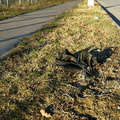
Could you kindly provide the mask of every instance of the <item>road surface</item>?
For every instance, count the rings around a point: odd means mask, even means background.
[[[120,0],[97,0],[99,4],[100,3],[101,4],[103,8],[107,11],[111,18],[116,22],[119,27],[120,25]]]

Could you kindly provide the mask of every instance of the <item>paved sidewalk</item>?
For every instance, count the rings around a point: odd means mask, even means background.
[[[119,27],[120,25],[120,0],[97,0],[98,2],[98,4],[99,2],[104,9],[105,9],[112,19],[116,22]]]
[[[79,3],[80,3],[81,0],[73,0],[75,1],[65,3],[60,5],[55,6],[47,8],[33,12],[25,14],[12,18],[1,21],[0,22],[0,56],[4,55],[6,53],[13,48],[13,46],[21,40],[21,39],[30,35],[41,28],[43,25],[51,21],[55,16],[60,14],[64,12],[65,12],[65,10],[69,9],[75,5]]]

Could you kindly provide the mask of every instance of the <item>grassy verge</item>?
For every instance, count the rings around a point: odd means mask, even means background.
[[[7,7],[3,5],[0,4],[0,20],[2,20],[12,17],[22,14],[34,11],[48,7],[50,7],[56,5],[61,4],[65,2],[72,1],[70,0],[44,0],[46,1],[37,2],[39,3],[31,4],[25,3],[21,6],[16,3],[16,4],[11,5],[11,7]]]
[[[120,76],[120,31],[113,25],[111,20],[106,13],[102,9],[96,2],[94,7],[87,7],[87,0],[85,1],[79,4],[71,10],[59,16],[53,21],[49,24],[45,25],[42,29],[33,35],[26,38],[21,42],[17,46],[6,58],[0,61],[0,103],[0,119],[5,120],[28,120],[30,119],[37,120],[87,120],[85,119],[92,120],[119,120],[120,116],[120,80],[119,82]],[[73,74],[66,73],[62,67],[58,67],[55,60],[57,57],[59,52],[61,52],[66,48],[72,53],[78,52],[78,51],[92,46],[90,50],[97,49],[103,51],[106,47],[112,50],[116,48],[114,53],[107,60],[104,64],[97,64],[96,68],[99,72],[98,78],[91,84],[92,77],[87,77],[82,83],[81,70],[77,73]]]

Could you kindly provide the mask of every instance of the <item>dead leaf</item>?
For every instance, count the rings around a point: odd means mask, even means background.
[[[68,81],[70,82],[74,82],[76,80],[69,78]]]
[[[42,109],[41,108],[40,112],[42,115],[43,116],[48,118],[53,116],[51,116],[51,115],[47,113]]]

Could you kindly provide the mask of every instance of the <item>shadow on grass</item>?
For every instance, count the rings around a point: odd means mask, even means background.
[[[111,56],[115,51],[116,48],[114,47],[105,48],[105,49],[101,51],[99,49],[95,49],[89,50],[92,48],[90,47],[89,47],[79,51],[74,54],[70,53],[68,50],[62,53],[63,55],[58,58],[57,61],[57,65],[63,66],[65,68],[66,72],[70,73],[71,74],[78,72],[81,70],[83,71],[83,76],[85,71],[87,73],[89,73],[85,76],[84,75],[84,79],[85,81],[85,77],[91,77],[93,77],[89,79],[91,79],[87,85],[81,85],[80,83],[75,81],[76,82],[71,82],[67,83],[79,89],[75,96],[84,98],[84,93],[88,88],[91,92],[92,90],[93,95],[99,95],[103,94],[101,90],[96,90],[98,89],[90,88],[92,87],[90,86],[95,87],[95,83],[100,81],[99,80],[100,78],[104,78],[103,77],[99,75],[99,68],[95,69],[95,68],[90,66],[93,66],[91,65],[94,61],[91,58],[90,60],[91,56],[92,55],[97,58],[94,60],[97,60],[97,64],[94,65],[100,64],[104,64],[107,60],[107,59],[111,57]],[[120,78],[106,77],[103,79],[110,80],[116,80],[117,78],[117,80]],[[87,68],[88,67],[92,67],[91,68],[91,70],[87,71]],[[77,64],[76,65],[77,61],[80,65],[82,65],[80,66]],[[83,51],[89,52],[87,54],[84,52]],[[76,61],[78,60],[78,56],[80,60],[81,59],[82,60]],[[85,53],[85,55],[82,55],[80,54]],[[81,67],[82,66],[84,66],[84,65],[86,66],[83,68]],[[85,68],[86,70],[84,71],[84,68]]]
[[[110,58],[110,57],[114,52],[116,48],[117,47],[110,47],[105,49],[101,51],[100,51],[96,49],[91,50],[90,53],[96,57],[98,62],[98,63],[102,63],[103,65],[104,61],[105,63],[107,59]]]
[[[92,116],[88,114],[82,114],[78,113],[73,107],[72,112],[77,116],[79,116],[79,119],[82,117],[86,118],[88,120],[97,120],[97,118]]]
[[[106,7],[102,6],[99,2],[99,4],[108,14],[115,22],[119,27],[120,25],[120,20],[114,15],[110,12],[109,13],[109,9],[108,11],[107,8],[114,7],[114,6],[110,6]],[[116,5],[115,6],[119,6],[120,4]]]

